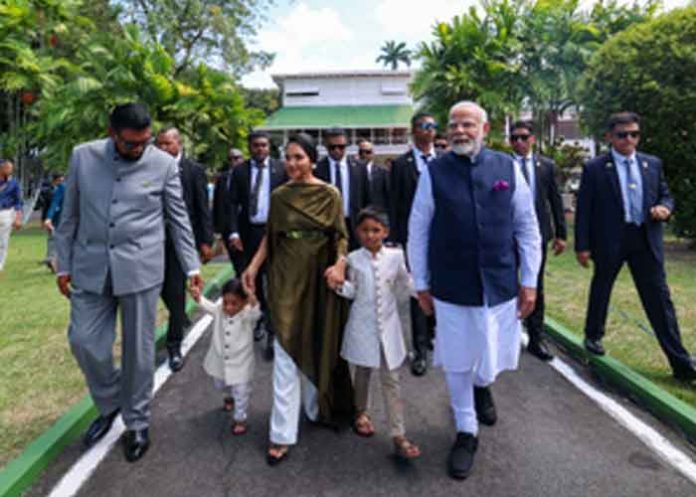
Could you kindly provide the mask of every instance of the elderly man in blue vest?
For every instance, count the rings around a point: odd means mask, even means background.
[[[458,435],[448,457],[448,474],[460,480],[470,475],[478,442],[478,423],[492,425],[497,419],[490,386],[501,371],[517,369],[520,350],[521,322],[535,307],[537,278],[541,262],[541,240],[531,192],[519,169],[510,156],[483,147],[483,141],[490,128],[485,110],[473,102],[460,102],[452,107],[449,114],[448,135],[452,150],[431,163],[420,176],[409,222],[408,253],[420,305],[427,315],[435,312],[437,323],[434,362],[444,368]]]

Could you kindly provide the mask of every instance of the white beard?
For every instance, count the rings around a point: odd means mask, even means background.
[[[479,153],[481,147],[481,143],[477,140],[462,140],[451,144],[453,150],[457,155],[464,156],[472,157]]]

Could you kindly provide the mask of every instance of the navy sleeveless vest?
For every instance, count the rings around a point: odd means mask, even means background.
[[[439,300],[459,305],[471,306],[496,305],[517,297],[518,289],[516,246],[514,238],[512,198],[515,188],[514,160],[504,154],[483,148],[474,162],[465,156],[459,156],[451,152],[433,161],[429,166],[435,210],[430,230],[428,256],[432,295]]]

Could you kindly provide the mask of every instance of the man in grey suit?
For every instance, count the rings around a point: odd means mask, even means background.
[[[123,440],[126,459],[132,462],[141,458],[150,446],[148,432],[154,373],[155,353],[154,333],[157,304],[164,276],[164,243],[166,222],[179,260],[193,287],[201,288],[200,265],[182,194],[176,163],[172,157],[151,145],[150,117],[143,106],[131,103],[115,107],[110,117],[109,138],[82,144],[73,149],[67,178],[62,218],[56,234],[59,290],[72,301],[68,336],[72,351],[85,376],[91,395],[101,415],[89,427],[84,439],[85,446],[92,446],[108,432],[116,416],[120,412],[127,430]],[[122,369],[113,366],[112,348],[115,338],[116,315],[119,308],[122,325]]]

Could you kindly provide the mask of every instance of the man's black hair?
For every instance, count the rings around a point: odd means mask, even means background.
[[[138,103],[126,103],[128,104],[117,105],[112,111],[110,115],[110,125],[113,130],[118,132],[124,129],[131,129],[140,131],[148,128],[151,124],[151,118],[146,107]]]
[[[263,131],[254,131],[248,135],[248,144],[251,145],[255,140],[260,139],[266,139],[269,143],[269,145],[271,141],[270,136],[267,132]]]
[[[607,131],[613,131],[614,128],[619,125],[636,124],[640,124],[640,116],[636,113],[628,111],[616,113],[610,116],[607,122]]]
[[[516,129],[527,129],[530,133],[530,134],[534,135],[534,127],[531,121],[523,120],[519,120],[514,122],[511,126],[509,130],[511,135]]]
[[[434,116],[430,113],[424,112],[419,112],[412,116],[410,123],[411,127],[411,130],[415,128],[419,121],[423,120],[425,118],[433,118],[434,120]]]

